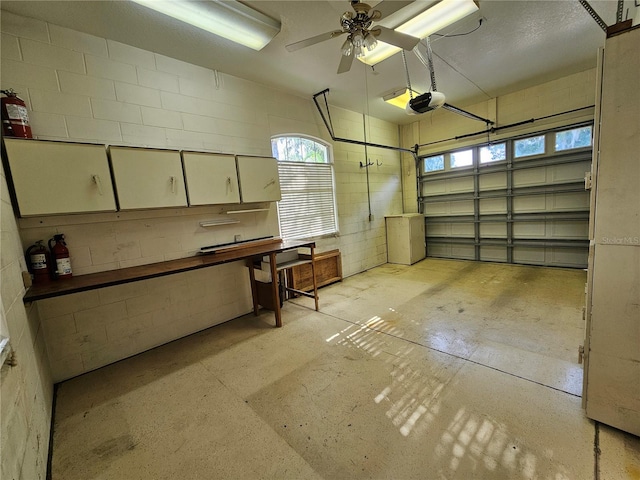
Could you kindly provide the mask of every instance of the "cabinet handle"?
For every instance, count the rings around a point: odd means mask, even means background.
[[[270,186],[274,184],[275,184],[276,181],[275,178],[272,178],[271,181],[266,184],[263,188],[264,189],[265,189]]]
[[[226,181],[227,187],[228,192],[232,192],[232,185],[231,178],[232,177],[228,176]]]
[[[98,191],[99,195],[103,195],[101,180],[99,176],[100,175],[92,175],[92,181],[96,184]]]
[[[175,176],[171,176],[170,178],[171,186],[171,193],[175,194],[176,192],[176,178]]]

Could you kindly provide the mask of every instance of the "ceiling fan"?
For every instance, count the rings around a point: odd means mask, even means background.
[[[372,25],[378,21],[412,2],[408,1],[393,1],[389,0],[381,2],[374,7],[356,0],[351,0],[352,11],[344,12],[339,21],[342,29],[329,32],[287,45],[286,49],[291,52],[346,34],[347,38],[341,48],[342,57],[338,69],[337,74],[348,72],[352,65],[353,59],[364,56],[366,52],[374,49],[379,41],[407,50],[412,50],[418,43],[420,39],[380,25]]]
[[[484,122],[488,125],[494,125],[493,121],[479,116],[450,104],[446,103],[445,95],[437,90],[430,42],[428,36],[427,39],[419,44],[426,46],[426,58],[419,48],[415,48],[413,51],[422,63],[426,66],[430,73],[431,89],[429,92],[422,94],[410,99],[407,104],[405,109],[407,113],[413,115],[425,113],[440,108],[445,109],[468,118]],[[412,93],[410,82],[408,69],[405,56],[403,51],[403,57],[407,78],[408,90]]]

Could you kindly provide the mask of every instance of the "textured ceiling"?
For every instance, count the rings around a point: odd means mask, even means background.
[[[343,36],[291,53],[284,49],[286,44],[339,28],[338,20],[342,12],[351,9],[348,1],[293,0],[283,1],[255,0],[243,2],[282,22],[282,30],[266,48],[257,52],[189,26],[127,0],[91,1],[3,1],[0,7],[5,10],[135,46],[233,75],[278,87],[308,98],[326,88],[330,88],[330,103],[339,106],[399,123],[406,123],[417,119],[381,101],[381,95],[407,83],[401,55],[397,54],[372,68],[355,61],[351,72],[336,75]],[[438,90],[446,94],[448,103],[461,107],[483,100],[594,67],[598,48],[604,44],[605,34],[577,1],[479,0],[480,10],[439,33],[458,34],[473,30],[483,18],[482,26],[470,35],[446,38],[431,37]],[[407,53],[412,89],[422,92],[429,90],[429,73],[413,53]],[[608,25],[615,23],[616,1],[593,1],[589,2]],[[633,8],[633,1],[626,1],[625,7]]]

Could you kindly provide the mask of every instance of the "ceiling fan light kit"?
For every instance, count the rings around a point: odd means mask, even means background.
[[[433,6],[397,27],[394,31],[422,39],[423,39],[479,10],[477,3],[473,0],[443,0]],[[387,44],[380,44],[376,51],[365,57],[360,58],[361,61],[369,65],[374,65],[388,58],[401,50],[401,49],[395,46]]]
[[[208,0],[204,1],[182,0],[132,0],[134,2],[204,30],[255,50],[259,51],[271,41],[280,30],[281,23],[235,0]]]

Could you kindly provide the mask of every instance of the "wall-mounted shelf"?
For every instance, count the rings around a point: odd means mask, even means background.
[[[235,224],[240,223],[240,221],[234,218],[222,218],[218,219],[215,219],[199,222],[199,225],[204,228],[224,225]]]

